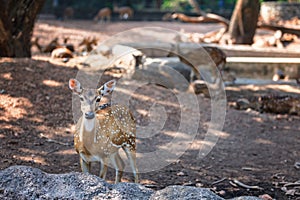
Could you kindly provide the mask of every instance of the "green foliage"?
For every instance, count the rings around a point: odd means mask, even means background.
[[[277,3],[278,2],[288,2],[288,0],[277,0]],[[266,2],[268,1],[260,0],[260,3],[265,2]],[[296,1],[300,3],[300,0],[298,0]],[[276,0],[273,0],[275,1],[276,1]]]
[[[189,4],[188,0],[164,0],[162,5],[161,8],[163,10],[180,11],[187,11],[191,10],[191,6]]]

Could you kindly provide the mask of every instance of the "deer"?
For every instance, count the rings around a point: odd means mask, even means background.
[[[116,6],[115,5],[113,9],[115,13],[116,12],[119,13],[119,17],[120,19],[124,19],[126,20],[133,17],[133,13],[134,13],[133,9],[127,6],[121,7],[120,8]]]
[[[51,58],[73,58],[73,55],[72,50],[71,52],[68,48],[64,47],[59,47],[55,49],[51,52]]]
[[[57,49],[61,49],[64,48],[70,51],[71,51],[71,55],[73,51],[74,53],[74,45],[70,44],[67,43],[68,39],[69,38],[64,38],[64,44],[59,44],[58,39],[58,37],[54,38],[50,43],[44,46],[40,45],[39,42],[40,37],[36,37],[35,40],[32,41],[32,45],[34,45],[38,48],[41,53],[48,53],[52,52]]]
[[[106,7],[101,9],[100,9],[97,14],[94,18],[95,23],[96,22],[100,19],[100,23],[103,23],[105,18],[106,20],[106,22],[110,22],[112,12],[110,8]]]
[[[69,37],[64,37],[63,40],[64,41],[62,45],[60,46],[63,47],[64,47],[68,49],[72,52],[76,51],[75,50],[74,45],[70,43],[68,43]]]
[[[73,93],[80,97],[82,115],[76,125],[74,136],[74,146],[80,158],[80,163],[82,172],[90,174],[91,162],[100,162],[100,178],[105,179],[107,170],[108,163],[110,160],[115,170],[115,183],[120,182],[125,164],[118,151],[121,147],[124,150],[130,164],[134,177],[134,181],[138,183],[138,170],[136,164],[136,126],[134,118],[128,107],[118,104],[114,105],[108,104],[100,105],[101,97],[111,94],[114,89],[116,84],[116,80],[110,80],[97,89],[89,89],[83,88],[78,80],[74,79],[69,79],[69,87]]]
[[[74,10],[73,7],[69,6],[70,7],[67,7],[64,9],[63,18],[65,20],[73,19],[74,14]]]
[[[221,71],[224,70],[226,62],[226,54],[220,48],[212,46],[203,46],[198,49],[188,50],[180,50],[178,41],[173,48],[175,53],[171,52],[170,53],[168,57],[177,56],[178,56],[181,62],[187,64],[190,68],[191,66],[190,82],[194,81],[194,77],[199,80],[201,79],[200,71],[198,70],[198,66],[202,65],[206,65],[209,64],[210,59],[199,59],[199,57],[203,56],[207,57],[208,56],[204,53],[206,52],[215,64],[216,68],[212,71],[214,76],[217,77],[217,71]],[[213,82],[216,81],[215,79]],[[202,50],[204,49],[205,51]]]
[[[50,41],[50,43],[45,46],[40,45],[39,42],[39,37],[36,37],[34,41],[33,40],[32,45],[36,45],[40,52],[45,53],[49,53],[53,51],[54,49],[59,47],[60,46],[58,42],[58,38],[57,37]]]
[[[82,47],[81,46],[83,47],[78,50],[81,52],[87,52],[87,53],[92,51],[95,45],[96,46],[98,44],[98,40],[97,38],[93,38],[87,37],[89,38],[84,38],[78,45],[78,47]]]

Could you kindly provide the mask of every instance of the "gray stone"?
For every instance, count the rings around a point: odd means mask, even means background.
[[[167,200],[172,200],[176,199],[185,200],[220,200],[224,199],[220,197],[215,194],[208,189],[203,188],[199,188],[188,186],[170,186],[158,191],[151,196],[150,200],[162,200],[160,199]]]
[[[263,200],[261,198],[250,196],[240,196],[242,197],[238,197],[231,199],[228,200]]]
[[[242,110],[246,110],[246,109],[250,108],[250,103],[248,99],[244,98],[241,98],[236,101],[236,106],[235,104],[236,109]]]
[[[0,200],[31,199],[37,200],[42,199],[65,199],[80,200],[84,199],[103,200],[107,199],[126,200],[162,200],[220,200],[224,199],[218,196],[208,189],[186,186],[170,186],[156,192],[139,184],[133,183],[126,183],[110,184],[98,177],[93,175],[76,172],[72,172],[65,174],[52,174],[46,173],[38,169],[26,166],[12,166],[1,171],[0,172]],[[231,200],[259,200],[259,198],[246,196],[244,197],[235,198]]]
[[[146,61],[142,67],[142,69],[136,69],[131,78],[132,79],[160,85],[171,89],[175,88],[180,91],[187,91],[188,87],[189,87],[190,67],[180,62],[178,58],[172,59],[174,58],[159,58],[153,59],[149,58],[151,59],[146,59]]]
[[[0,172],[0,199],[75,199],[126,199],[149,199],[153,191],[138,184],[128,183],[110,184],[96,176],[92,175],[75,172],[73,172],[66,174],[48,174],[38,169],[24,166],[13,166],[1,171]]]

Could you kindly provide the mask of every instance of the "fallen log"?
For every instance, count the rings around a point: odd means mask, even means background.
[[[300,100],[299,98],[287,95],[283,96],[273,95],[268,96],[254,97],[253,97],[249,99],[245,99],[249,101],[248,103],[244,104],[245,101],[241,101],[241,99],[237,101],[235,106],[234,107],[238,109],[246,109],[250,108],[259,112],[264,113],[285,114],[296,115],[300,116]],[[241,107],[240,103],[244,103]]]
[[[229,24],[229,20],[226,19],[221,16],[215,14],[209,13],[203,16],[194,17],[188,16],[184,14],[180,13],[173,13],[171,16],[172,19],[178,19],[183,22],[194,23],[202,23],[213,22],[220,23],[224,25],[228,28]]]
[[[299,38],[300,36],[300,29],[295,28],[291,28],[277,25],[273,25],[269,24],[258,23],[257,28],[269,30],[275,31],[279,30],[283,33],[287,33],[297,35]]]

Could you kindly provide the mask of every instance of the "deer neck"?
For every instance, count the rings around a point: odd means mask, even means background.
[[[87,119],[84,117],[82,118],[82,122],[81,124],[79,137],[80,141],[84,141],[83,140],[84,135],[94,135],[95,137],[96,133],[95,134],[96,126],[96,117],[92,119]]]
[[[36,39],[34,44],[36,45],[40,52],[41,51],[43,50],[43,49],[41,45],[39,43],[38,39]]]

